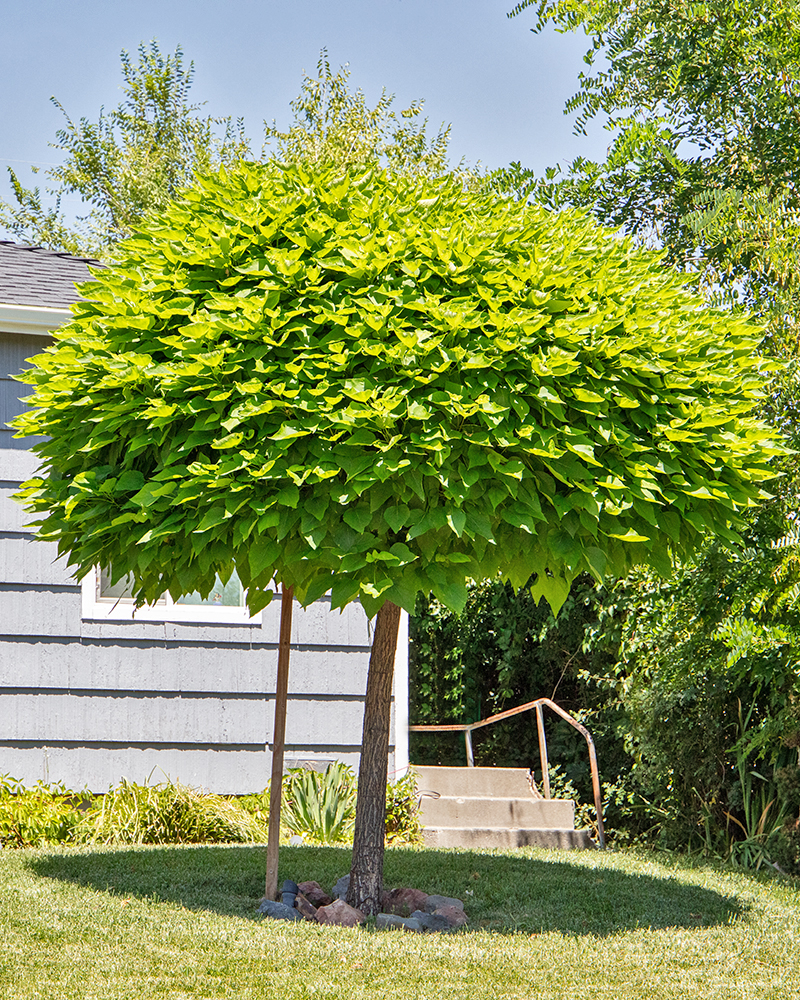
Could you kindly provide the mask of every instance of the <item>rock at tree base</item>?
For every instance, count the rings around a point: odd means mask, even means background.
[[[419,910],[415,910],[409,919],[415,920],[421,925],[424,930],[432,932],[438,932],[450,930],[451,925],[446,917],[442,915],[436,915]]]
[[[454,906],[443,906],[434,911],[432,915],[435,917],[440,916],[447,920],[451,928],[459,927],[468,924],[468,919],[462,908]]]
[[[428,913],[432,913],[441,907],[449,906],[453,906],[463,911],[464,905],[462,901],[456,898],[433,894],[428,896],[425,903],[421,908]]]
[[[273,900],[263,899],[259,905],[258,910],[262,915],[279,920],[301,920],[303,916],[294,908],[288,906],[281,902],[277,902]]]
[[[376,930],[401,930],[418,933],[427,932],[447,932],[469,924],[462,901],[453,897],[425,893],[411,887],[403,887],[381,893],[382,912],[377,915]],[[334,926],[354,927],[366,923],[366,914],[347,903],[344,897],[349,887],[350,876],[346,875],[338,880],[332,891],[333,902],[317,882],[311,880],[298,884],[285,882],[282,887],[284,892],[298,889],[294,907],[267,899],[261,901],[258,912],[273,919],[313,921]]]
[[[346,896],[349,886],[350,876],[349,874],[340,878],[333,887],[331,891],[331,895],[334,900],[338,898],[343,898]]]
[[[413,918],[405,918],[395,914],[379,913],[376,919],[376,928],[379,930],[387,930],[391,929],[402,930],[420,933],[425,929],[420,920]]]
[[[316,921],[317,908],[302,893],[298,893],[294,904],[297,911],[307,920]]]
[[[428,898],[427,894],[419,890],[411,888],[397,888],[388,893],[384,892],[381,897],[381,909],[383,913],[399,915],[403,917],[408,917],[416,910],[425,910],[425,904]]]
[[[328,905],[320,907],[316,913],[317,923],[349,927],[360,925],[364,923],[366,919],[365,915],[359,910],[348,905],[341,897]]]
[[[334,899],[324,891],[317,881],[308,881],[299,883],[298,888],[299,892],[315,907],[324,906],[329,905]]]

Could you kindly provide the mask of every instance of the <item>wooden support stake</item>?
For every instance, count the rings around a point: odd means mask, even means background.
[[[273,736],[270,793],[265,898],[271,900],[277,899],[278,863],[280,827],[281,796],[284,758],[286,714],[293,598],[293,587],[282,586],[282,594],[274,725]]]

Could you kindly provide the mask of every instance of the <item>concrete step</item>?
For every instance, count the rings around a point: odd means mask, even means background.
[[[435,827],[424,827],[424,841],[426,846],[438,848],[472,848],[476,849],[495,848],[506,849],[527,846],[535,846],[554,849],[595,849],[596,845],[587,830],[561,829],[460,828]]]
[[[574,804],[571,800],[535,799],[529,791],[527,798],[463,797],[444,796],[432,797],[421,792],[421,813],[423,825],[433,827],[517,828],[574,829]]]
[[[530,846],[564,849],[590,849],[596,847],[587,830],[574,830],[574,803],[570,800],[536,798],[531,788],[528,770],[521,768],[416,767],[426,846],[448,848],[511,848]]]
[[[523,798],[532,798],[528,770],[524,768],[414,766],[418,777],[418,788],[421,794],[427,791],[438,792],[441,796],[448,797]]]

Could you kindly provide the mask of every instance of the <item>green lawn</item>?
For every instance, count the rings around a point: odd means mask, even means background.
[[[0,851],[0,996],[5,1000],[116,998],[384,998],[510,998],[639,1000],[649,998],[800,999],[800,885],[785,879],[689,865],[642,853],[456,852],[397,849],[386,852],[386,885],[409,885],[465,899],[472,929],[446,936],[322,928],[314,925],[275,923],[256,917],[255,908],[263,890],[264,847],[237,846]],[[281,877],[314,878],[327,887],[349,868],[349,852],[337,848],[282,848]]]

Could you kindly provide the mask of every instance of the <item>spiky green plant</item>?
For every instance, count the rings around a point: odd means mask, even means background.
[[[352,768],[341,762],[333,762],[323,772],[302,768],[290,769],[284,780],[284,802],[282,814],[283,823],[294,834],[301,836],[307,841],[320,844],[338,844],[352,841],[355,816],[356,790],[356,779]]]

